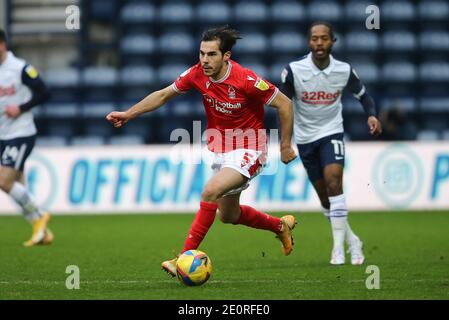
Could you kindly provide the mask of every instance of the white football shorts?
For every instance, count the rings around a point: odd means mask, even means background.
[[[224,153],[214,153],[214,159],[211,167],[215,174],[225,167],[233,169],[237,171],[249,179],[245,184],[238,188],[229,191],[222,196],[224,196],[241,193],[241,192],[249,187],[249,182],[259,174],[261,173],[265,165],[267,156],[266,152],[259,151],[248,149],[238,149]]]

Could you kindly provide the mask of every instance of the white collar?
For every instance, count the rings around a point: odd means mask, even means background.
[[[231,72],[232,66],[232,65],[231,61],[228,61],[228,66],[227,70],[225,74],[221,79],[217,80],[215,80],[211,77],[209,77],[209,80],[214,83],[220,83],[226,80],[229,76]]]
[[[312,53],[310,51],[307,58],[312,69],[312,73],[315,75],[317,75],[321,72],[326,73],[324,74],[329,75],[331,72],[335,64],[334,59],[332,55],[329,55],[330,61],[329,65],[324,69],[322,70],[317,67],[313,61],[312,57]]]

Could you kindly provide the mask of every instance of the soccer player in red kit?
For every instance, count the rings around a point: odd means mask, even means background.
[[[296,155],[291,145],[291,139],[293,128],[292,102],[273,85],[257,76],[254,72],[241,66],[231,59],[231,50],[239,37],[237,31],[226,26],[206,31],[202,36],[199,53],[200,62],[181,74],[173,84],[148,96],[125,112],[112,112],[105,118],[119,128],[130,120],[144,113],[153,111],[171,99],[194,88],[201,93],[208,120],[207,138],[208,142],[208,149],[214,153],[213,169],[215,174],[206,184],[202,193],[200,206],[186,239],[181,253],[188,250],[197,249],[214,221],[218,208],[221,221],[225,223],[240,224],[254,228],[272,231],[281,242],[284,255],[290,255],[293,245],[292,230],[297,222],[294,216],[289,215],[279,218],[266,214],[248,206],[240,205],[240,193],[247,188],[250,180],[260,173],[264,165],[266,155],[267,139],[264,128],[264,105],[270,105],[278,109],[281,128],[281,160],[286,164],[295,159]],[[162,263],[163,270],[176,277],[176,258]]]

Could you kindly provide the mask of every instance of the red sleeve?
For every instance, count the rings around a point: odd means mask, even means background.
[[[193,82],[192,79],[194,71],[194,67],[191,67],[182,73],[172,85],[172,87],[176,92],[181,93],[185,93],[190,90],[193,86]]]
[[[249,96],[259,102],[264,105],[270,105],[280,90],[275,86],[266,80],[258,76],[252,71],[248,70],[246,79],[247,83],[247,91]]]

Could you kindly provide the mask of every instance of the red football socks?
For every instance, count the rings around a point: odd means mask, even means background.
[[[197,249],[215,220],[216,212],[218,207],[216,203],[201,202],[199,211],[198,211],[189,231],[187,238],[186,238],[183,250],[180,252],[182,253],[188,250],[193,250]]]
[[[251,207],[242,205],[240,207],[241,211],[241,215],[239,221],[235,224],[240,224],[248,226],[253,228],[260,229],[269,230],[275,233],[279,233],[281,229],[281,222],[280,218],[275,217],[259,211]]]

